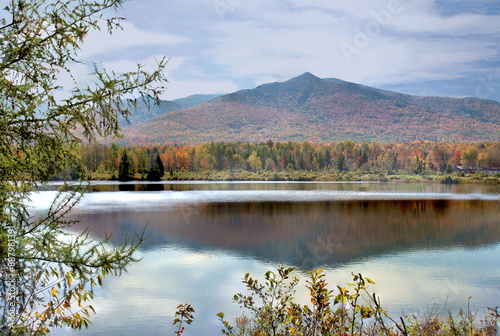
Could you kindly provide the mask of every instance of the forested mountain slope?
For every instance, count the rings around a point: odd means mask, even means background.
[[[321,79],[308,72],[284,82],[265,84],[250,90],[243,90],[221,96],[210,101],[187,109],[167,113],[150,120],[125,129],[123,142],[130,144],[174,143],[183,144],[198,143],[210,141],[263,141],[269,139],[280,141],[299,141],[330,142],[348,139],[354,140],[401,141],[415,140],[460,141],[500,141],[500,102],[475,98],[426,97],[409,95],[377,89],[336,79]]]
[[[176,99],[171,101],[161,101],[161,105],[155,105],[151,100],[149,109],[142,99],[138,99],[137,104],[137,108],[131,110],[131,115],[128,123],[123,117],[120,121],[120,126],[123,127],[133,126],[142,122],[146,122],[158,116],[175,111],[186,109],[209,101],[221,95],[219,94],[198,94],[196,95],[192,95],[185,98]]]

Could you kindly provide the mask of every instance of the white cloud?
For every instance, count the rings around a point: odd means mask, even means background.
[[[404,32],[417,33],[434,34],[452,36],[458,36],[476,34],[486,34],[500,32],[500,16],[496,15],[480,15],[467,13],[463,13],[448,17],[440,16],[434,7],[427,4],[424,0],[423,5],[419,2],[415,2],[403,8],[403,12],[400,17],[395,20],[391,23],[393,28]]]
[[[353,55],[352,63],[344,62],[345,67],[339,66],[338,70],[342,73],[345,79],[356,82],[361,82],[369,84],[388,84],[397,82],[402,83],[421,81],[454,79],[460,76],[465,72],[477,70],[471,64],[476,61],[489,58],[496,52],[489,48],[490,44],[483,42],[458,39],[454,40],[442,39],[418,40],[420,39],[397,40],[381,37],[364,49],[360,49],[359,54]]]
[[[139,63],[145,71],[153,71],[156,67],[157,63],[163,59],[164,55],[154,55],[145,59],[134,61],[126,59],[120,59],[109,61],[102,62],[102,65],[108,72],[113,71],[116,73],[120,73],[136,71]],[[178,68],[182,63],[184,59],[182,58],[170,58],[167,64],[165,71],[166,74]]]
[[[87,59],[93,56],[132,47],[142,47],[148,45],[167,45],[171,46],[183,43],[189,42],[189,38],[170,34],[147,31],[136,28],[133,24],[127,21],[122,23],[123,30],[119,29],[114,31],[112,35],[108,34],[106,28],[103,28],[102,31],[90,31],[82,47],[82,53],[80,54],[80,58]]]
[[[437,4],[437,0],[362,0],[342,1],[320,0],[253,0],[185,0],[179,3],[162,0],[132,0],[125,4],[125,11],[117,15],[127,17],[126,32],[118,32],[109,39],[101,40],[104,35],[93,35],[84,49],[86,57],[98,56],[114,69],[126,69],[136,64],[130,61],[145,59],[167,52],[173,58],[166,71],[169,80],[167,96],[174,98],[175,93],[182,97],[194,93],[228,92],[269,81],[281,81],[309,70],[320,77],[334,77],[369,85],[376,85],[451,80],[467,74],[486,70],[499,59],[497,42],[500,31],[500,17],[496,15],[478,15],[485,11],[462,12],[458,10],[446,11],[446,6],[466,8],[471,7],[463,0]],[[353,54],[349,63],[340,47],[342,43],[354,45],[359,34],[366,34],[368,29],[369,41]]]
[[[167,100],[172,100],[195,94],[227,93],[236,91],[238,88],[235,83],[229,80],[204,80],[200,79],[188,80],[176,80],[175,74],[177,70],[182,69],[185,63],[189,58],[174,58],[170,59],[164,72],[169,82],[161,84],[166,88],[160,98]],[[137,63],[129,60],[116,60],[118,61],[103,62],[102,65],[109,71],[114,71],[118,73],[133,71],[137,70]],[[152,71],[155,67],[156,61],[162,58],[158,55],[139,62],[145,66],[145,71]]]
[[[272,30],[264,29],[255,24],[228,24],[224,25],[223,29],[229,33],[219,39],[210,52],[215,62],[221,65],[227,65],[236,76],[250,76],[260,74],[288,74],[309,71],[313,72],[331,68],[331,63],[335,61],[332,56],[335,51],[335,36],[328,32],[306,31],[295,29]]]
[[[282,8],[278,14],[263,9],[259,14],[253,12],[250,20],[242,21],[227,20],[214,25],[214,45],[208,52],[217,64],[226,66],[236,78],[250,76],[256,79],[256,84],[261,84],[263,80],[281,80],[287,76],[309,71],[321,77],[336,77],[350,81],[373,84],[454,79],[461,76],[463,72],[477,70],[471,64],[496,57],[495,44],[464,36],[468,34],[485,34],[498,31],[500,21],[497,17],[465,14],[446,18],[438,16],[433,1],[412,2],[404,1],[374,1],[334,2],[317,0],[310,2],[295,2],[296,6],[301,5],[300,9]],[[342,43],[355,47],[356,51],[348,61],[341,49]],[[365,38],[364,42],[358,39],[362,34]]]
[[[238,90],[236,84],[229,80],[204,80],[200,79],[188,80],[176,80],[175,72],[180,69],[182,70],[186,62],[191,59],[188,57],[174,57],[170,59],[164,72],[169,82],[162,85],[166,88],[160,98],[167,100],[171,100],[184,97],[195,94],[229,93]],[[103,66],[109,71],[114,71],[118,73],[137,70],[137,66],[136,62],[125,60],[120,60],[112,62],[103,62]],[[158,55],[142,61],[141,63],[146,65],[145,70],[153,70],[156,61],[162,57]]]

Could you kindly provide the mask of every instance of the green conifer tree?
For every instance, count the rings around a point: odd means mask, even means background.
[[[165,172],[164,170],[164,166],[159,155],[158,155],[156,159],[148,173],[147,178],[148,181],[160,181],[163,176]]]
[[[335,160],[334,165],[335,168],[339,171],[347,171],[348,169],[346,162],[345,156],[341,153],[342,154],[339,154]]]
[[[131,161],[131,157],[127,155],[127,151],[125,150],[120,160],[119,168],[118,173],[118,180],[121,181],[130,181],[134,179],[135,172],[133,168],[133,165]]]

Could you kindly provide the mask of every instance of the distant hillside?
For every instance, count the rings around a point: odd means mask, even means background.
[[[201,104],[212,100],[222,95],[223,94],[195,94],[197,95],[192,95],[185,98],[181,98],[172,101],[178,105],[180,109],[187,109]]]
[[[120,126],[123,127],[133,126],[143,122],[148,121],[158,116],[175,111],[187,109],[214,99],[222,95],[220,94],[197,94],[184,98],[176,99],[172,101],[162,101],[159,106],[151,103],[149,110],[145,104],[140,98],[137,102],[137,108],[132,110],[129,119],[129,124],[123,119],[120,120]]]
[[[280,141],[301,141],[330,142],[347,139],[356,140],[399,141],[416,140],[463,141],[477,141],[481,140],[500,141],[500,102],[475,98],[451,98],[414,96],[377,89],[336,79],[321,79],[308,72],[284,82],[265,84],[251,90],[243,90],[221,96],[203,104],[159,116],[151,120],[124,130],[124,141],[131,144],[174,143],[197,143],[211,141],[263,141],[269,139]]]

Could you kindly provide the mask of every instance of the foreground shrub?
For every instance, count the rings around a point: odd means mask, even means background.
[[[335,292],[328,289],[322,269],[310,271],[306,287],[310,293],[311,305],[301,305],[293,302],[293,294],[299,280],[291,275],[295,268],[279,266],[277,272],[269,271],[265,274],[265,281],[262,283],[246,274],[243,280],[250,294],[246,295],[239,293],[234,296],[234,301],[251,314],[235,318],[236,328],[225,320],[222,312],[217,315],[223,325],[222,334],[229,336],[299,335],[308,336],[331,335],[470,335],[498,335],[499,330],[498,325],[500,314],[499,307],[489,309],[490,315],[478,322],[476,316],[468,310],[466,314],[461,310],[457,316],[450,315],[446,320],[435,314],[422,319],[413,316],[402,318],[397,322],[381,307],[380,300],[375,294],[368,292],[369,284],[375,284],[372,280],[359,274],[353,274],[353,283],[348,283],[347,288],[338,286]]]

